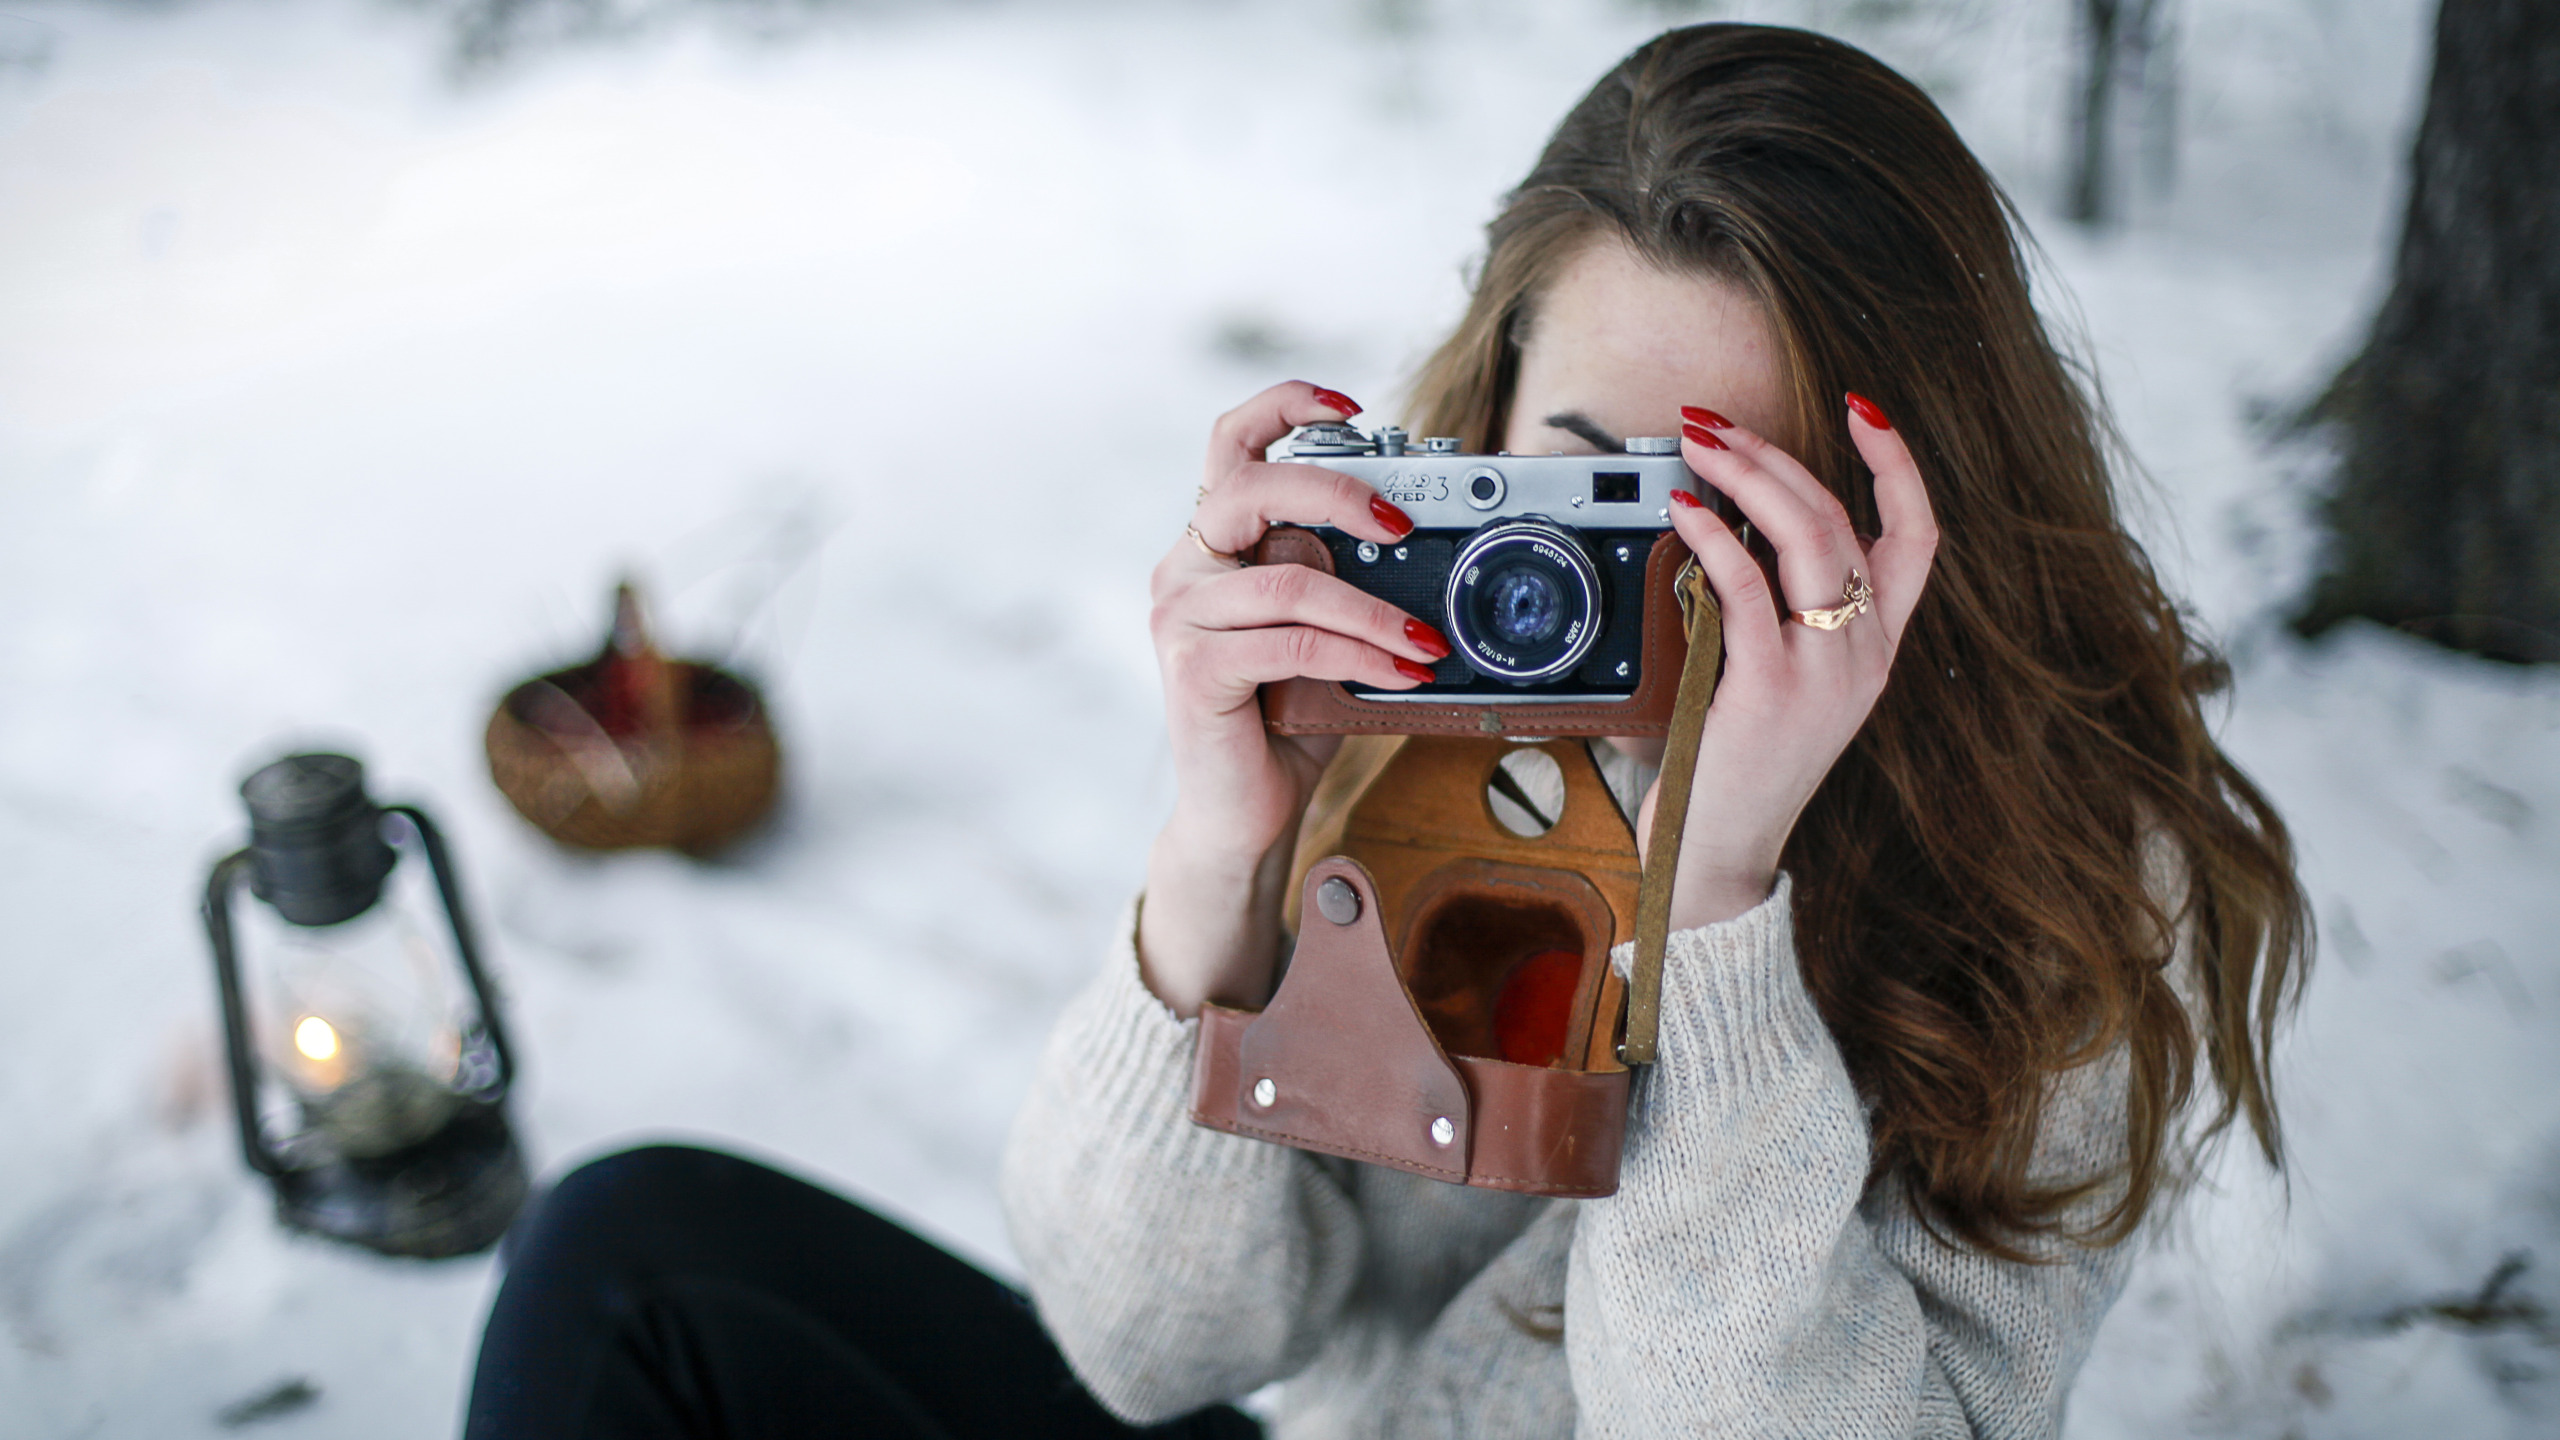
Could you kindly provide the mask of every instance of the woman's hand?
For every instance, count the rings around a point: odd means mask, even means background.
[[[1795,460],[1759,436],[1701,408],[1684,407],[1684,459],[1704,480],[1729,497],[1775,549],[1783,597],[1772,597],[1767,577],[1731,529],[1702,503],[1674,503],[1672,523],[1699,561],[1722,608],[1726,667],[1705,720],[1671,903],[1674,930],[1732,919],[1765,899],[1774,885],[1778,857],[1802,809],[1866,719],[1885,685],[1903,630],[1926,583],[1938,536],[1924,484],[1906,446],[1872,402],[1850,395],[1849,435],[1872,472],[1883,535],[1868,546],[1858,539],[1839,500]],[[1780,613],[1840,607],[1854,571],[1872,585],[1873,605],[1836,630],[1817,629]],[[1647,794],[1636,832],[1649,839],[1655,796]]]
[[[1143,976],[1156,995],[1184,1017],[1210,998],[1259,1003],[1269,989],[1284,890],[1299,819],[1339,737],[1278,737],[1267,732],[1257,694],[1261,684],[1301,677],[1404,690],[1432,678],[1427,664],[1450,653],[1438,630],[1333,577],[1296,564],[1248,568],[1208,552],[1246,552],[1276,523],[1332,527],[1388,544],[1411,532],[1412,520],[1359,480],[1307,464],[1265,462],[1263,452],[1297,425],[1338,421],[1360,411],[1346,396],[1300,382],[1273,387],[1220,419],[1214,426],[1194,532],[1178,538],[1153,572],[1151,627],[1163,685],[1177,790],[1174,812],[1152,848],[1138,940]]]

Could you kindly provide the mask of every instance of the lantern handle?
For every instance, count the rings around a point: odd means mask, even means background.
[[[511,1088],[514,1072],[512,1053],[486,971],[481,962],[463,897],[440,831],[420,808],[409,805],[383,806],[384,813],[401,815],[416,828],[433,874],[463,968],[471,985],[483,1028],[497,1057],[498,1067],[496,1094],[501,1097]]]
[[[267,1142],[257,1111],[258,1078],[253,1065],[248,1019],[236,955],[230,909],[231,897],[251,864],[250,852],[243,848],[215,864],[207,883],[201,911],[214,959],[223,1014],[226,1060],[244,1157],[251,1168],[270,1177],[283,1175],[288,1168]]]

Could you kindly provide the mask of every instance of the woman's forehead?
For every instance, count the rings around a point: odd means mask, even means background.
[[[1578,411],[1615,434],[1677,434],[1680,405],[1706,405],[1763,434],[1780,434],[1787,418],[1781,348],[1762,308],[1750,293],[1727,279],[1664,270],[1613,237],[1603,237],[1580,251],[1539,298],[1523,347],[1513,410],[1515,432],[1561,410]]]

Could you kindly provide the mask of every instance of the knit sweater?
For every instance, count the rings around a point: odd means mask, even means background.
[[[1891,1181],[1870,1188],[1867,1114],[1798,971],[1787,881],[1740,918],[1671,935],[1664,972],[1659,1059],[1633,1086],[1619,1192],[1580,1202],[1468,1188],[1211,1131],[1186,1118],[1197,1021],[1178,1020],[1141,982],[1129,918],[1102,971],[1062,1016],[1012,1133],[1002,1173],[1006,1213],[1039,1313],[1080,1377],[1114,1414],[1149,1423],[1283,1381],[1275,1440],[1329,1437],[2048,1436],[2058,1432],[2069,1385],[2124,1278],[2131,1250],[2047,1242],[2042,1265],[2001,1261],[1933,1239]],[[2122,1160],[2127,1070],[2121,1050],[2051,1085],[2032,1168],[2040,1179],[2088,1178]]]

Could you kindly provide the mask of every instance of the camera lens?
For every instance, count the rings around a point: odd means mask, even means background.
[[[1603,628],[1598,573],[1573,531],[1548,521],[1529,519],[1499,523],[1478,531],[1454,559],[1445,600],[1445,611],[1456,650],[1476,672],[1504,683],[1526,686],[1562,676],[1585,658]]]
[[[1511,646],[1531,646],[1548,640],[1562,624],[1564,599],[1552,575],[1517,560],[1484,583],[1486,617],[1492,634]]]

